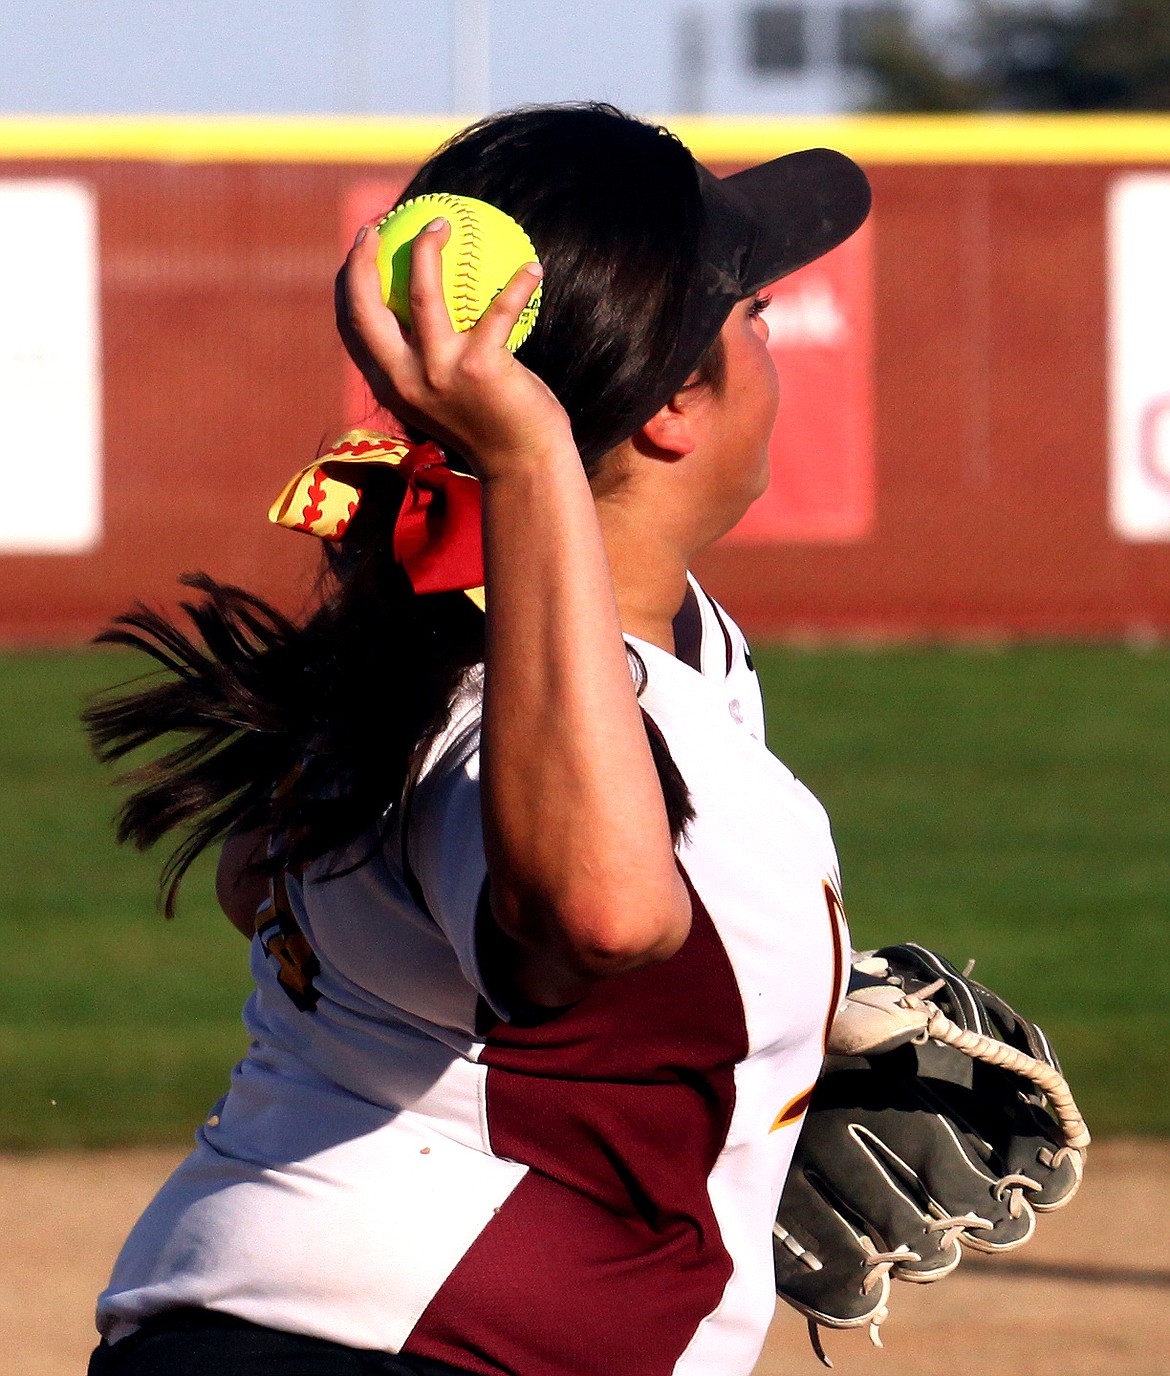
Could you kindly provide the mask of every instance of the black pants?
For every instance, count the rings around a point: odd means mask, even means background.
[[[375,1376],[466,1376],[458,1369],[438,1362],[346,1347],[331,1342],[262,1327],[228,1315],[200,1309],[175,1309],[150,1318],[135,1332],[111,1347],[103,1342],[93,1353],[88,1370],[89,1376]]]

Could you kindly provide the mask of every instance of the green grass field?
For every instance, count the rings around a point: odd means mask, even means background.
[[[834,820],[850,917],[858,946],[914,937],[962,962],[975,956],[979,976],[1044,1024],[1060,1051],[1083,1109],[1096,1133],[1170,1133],[1170,1024],[1165,999],[1170,872],[1170,652],[1039,645],[989,653],[931,648],[806,652],[773,648],[757,656],[767,689],[772,748],[821,796]],[[108,823],[118,796],[85,751],[75,717],[84,694],[127,675],[130,660],[107,652],[0,656],[1,777],[0,929],[6,976],[0,984],[0,1148],[185,1141],[246,1045],[238,1013],[248,988],[245,942],[214,911],[209,864],[191,874],[178,921],[166,925],[155,907],[156,859],[116,850]]]

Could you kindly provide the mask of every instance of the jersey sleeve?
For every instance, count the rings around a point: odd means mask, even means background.
[[[466,697],[453,714],[451,723],[430,751],[408,799],[402,821],[406,831],[402,854],[404,877],[418,904],[441,930],[454,951],[464,976],[501,1018],[508,1015],[486,983],[478,949],[477,932],[485,896],[488,873],[483,841],[480,793],[480,710],[478,698],[469,702]]]

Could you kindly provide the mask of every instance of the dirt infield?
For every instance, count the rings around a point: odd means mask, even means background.
[[[995,1262],[969,1257],[953,1278],[931,1287],[896,1286],[884,1353],[874,1351],[860,1334],[829,1335],[826,1344],[838,1370],[850,1376],[1131,1376],[1163,1376],[1170,1371],[1170,1143],[1114,1141],[1094,1148],[1083,1193],[1065,1212],[1042,1220],[1036,1238],[1020,1255]],[[0,1159],[0,1376],[81,1376],[93,1338],[90,1317],[94,1297],[129,1224],[177,1159],[174,1152],[136,1151]],[[802,1320],[781,1306],[756,1376],[796,1376],[821,1370],[807,1345]]]

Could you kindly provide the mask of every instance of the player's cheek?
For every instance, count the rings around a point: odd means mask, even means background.
[[[765,349],[758,382],[758,415],[757,426],[758,464],[756,497],[762,496],[770,481],[770,447],[771,437],[777,421],[780,397],[779,379],[774,362]]]
[[[777,417],[780,400],[780,383],[775,363],[765,344],[758,350],[755,386],[758,402],[760,423],[769,437]]]

